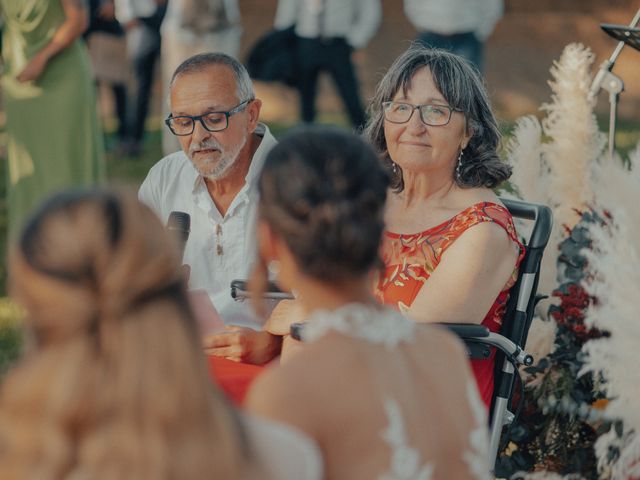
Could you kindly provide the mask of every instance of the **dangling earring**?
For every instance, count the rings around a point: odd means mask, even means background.
[[[461,150],[458,157],[457,164],[455,170],[455,177],[458,182],[462,181],[461,175],[462,177],[461,171],[462,159],[463,155],[463,151],[461,148]]]
[[[398,166],[395,162],[391,161],[392,163],[392,171],[394,175],[397,175],[398,173]]]
[[[268,262],[267,268],[269,275],[269,279],[275,279],[279,273],[281,268],[281,263],[277,260],[272,260]]]

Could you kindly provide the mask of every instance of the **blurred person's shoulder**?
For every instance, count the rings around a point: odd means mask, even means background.
[[[438,371],[441,367],[451,371],[466,371],[470,373],[468,366],[467,350],[463,342],[460,338],[450,331],[442,324],[430,324],[418,323],[412,344],[415,349],[416,354],[422,358],[421,364],[425,366],[435,367]]]

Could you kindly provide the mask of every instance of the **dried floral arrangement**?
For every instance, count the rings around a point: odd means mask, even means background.
[[[523,372],[528,376],[524,391],[522,415],[509,431],[507,447],[498,460],[496,475],[502,478],[540,478],[639,479],[640,473],[640,320],[635,313],[635,300],[640,289],[640,210],[636,206],[640,200],[640,146],[624,161],[619,157],[611,159],[604,153],[605,137],[598,129],[591,102],[588,98],[593,54],[582,45],[573,44],[566,47],[560,59],[551,69],[552,102],[541,107],[547,116],[541,123],[534,117],[523,118],[517,124],[514,137],[508,146],[510,160],[514,167],[513,185],[522,199],[552,206],[556,224],[543,263],[540,293],[551,292],[553,301],[542,313],[547,350],[537,351],[539,362]]]

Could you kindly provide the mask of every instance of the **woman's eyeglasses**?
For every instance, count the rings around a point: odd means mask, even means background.
[[[459,111],[449,106],[433,104],[417,105],[402,102],[388,101],[382,103],[384,115],[384,117],[388,122],[399,124],[407,123],[411,118],[415,110],[419,110],[420,118],[423,123],[429,126],[443,126],[449,123],[453,111]]]

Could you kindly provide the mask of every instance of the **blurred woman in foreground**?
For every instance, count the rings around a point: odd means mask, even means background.
[[[371,271],[376,267],[383,226],[383,212],[388,181],[373,150],[358,137],[330,129],[308,129],[286,137],[268,154],[259,183],[260,199],[258,230],[259,252],[263,268],[256,273],[256,291],[266,278],[266,270],[278,271],[276,281],[283,290],[295,289],[308,318],[303,332],[305,344],[291,361],[268,370],[257,379],[247,399],[248,408],[256,413],[291,424],[313,437],[322,451],[329,479],[486,479],[489,473],[485,414],[460,343],[438,327],[420,326],[377,302],[371,294]]]
[[[31,342],[23,359],[7,376],[0,395],[0,479],[44,478],[49,479],[205,479],[320,478],[307,475],[303,467],[320,463],[310,441],[288,429],[238,416],[210,383],[202,354],[196,324],[190,309],[179,260],[177,242],[166,233],[152,211],[138,203],[134,192],[101,191],[60,193],[43,206],[28,223],[10,259],[10,281],[12,298],[27,310],[26,326]],[[297,463],[286,458],[293,451]]]

